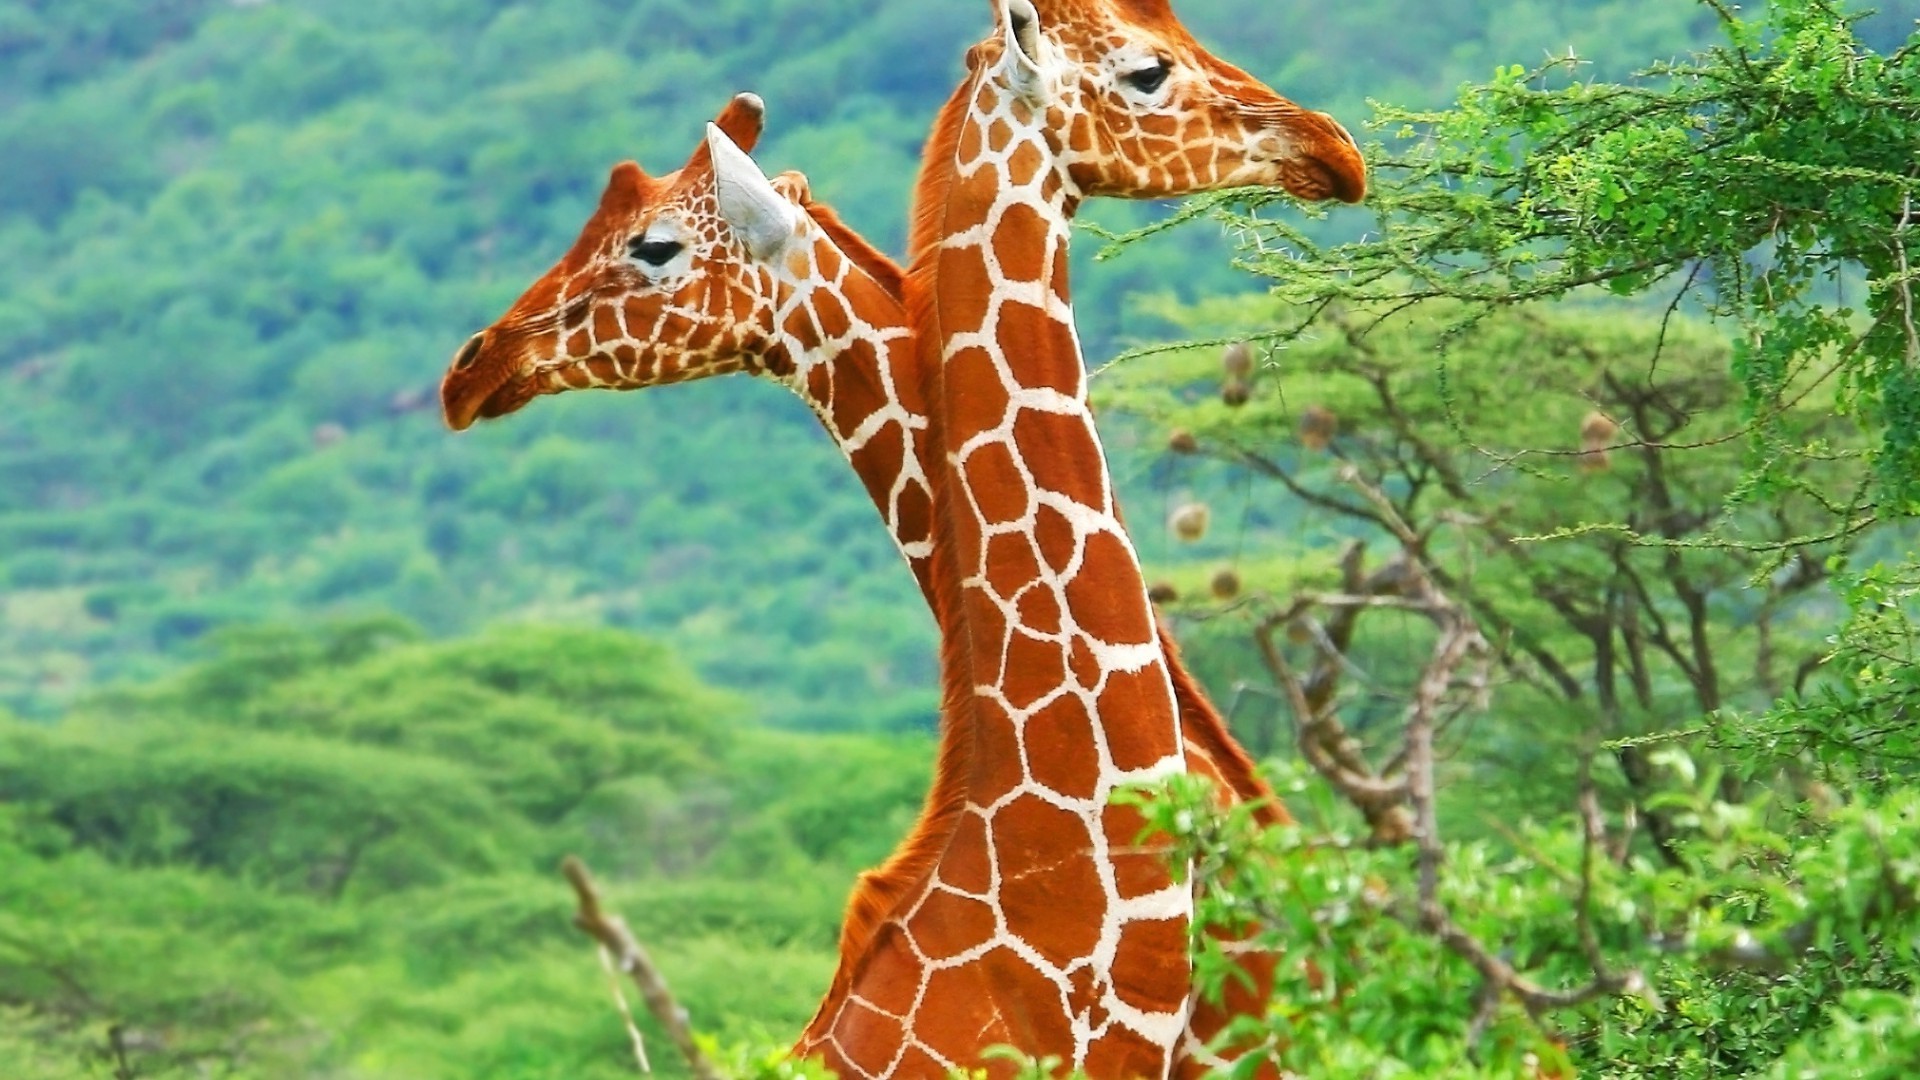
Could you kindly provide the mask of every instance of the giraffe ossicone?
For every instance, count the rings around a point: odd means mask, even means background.
[[[1001,24],[1004,28],[1005,55],[1010,59],[1009,82],[1016,93],[1034,103],[1039,103],[1045,96],[1046,69],[1044,59],[1044,39],[1038,32],[1039,14],[1029,0],[1002,0]]]

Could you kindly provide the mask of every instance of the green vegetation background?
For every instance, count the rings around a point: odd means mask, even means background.
[[[983,1],[787,0],[512,4],[459,0],[237,4],[204,0],[70,4],[0,2],[0,360],[0,702],[43,716],[91,685],[168,671],[213,627],[334,612],[399,611],[437,635],[466,632],[507,617],[624,626],[668,639],[704,678],[743,693],[767,722],[798,729],[925,730],[933,709],[932,627],[853,479],[801,406],[772,385],[709,384],[641,396],[567,396],[455,439],[440,426],[431,393],[446,358],[564,250],[617,159],[675,168],[731,93],[752,88],[771,104],[765,165],[798,168],[867,235],[898,251],[920,139],[989,16]],[[1264,0],[1191,0],[1180,8],[1202,38],[1298,99],[1360,124],[1366,97],[1437,104],[1461,81],[1571,45],[1599,57],[1602,75],[1691,47],[1709,25],[1692,6],[1649,0],[1573,4],[1476,0],[1424,5],[1412,20],[1399,0],[1330,5]],[[1216,228],[1202,223],[1077,273],[1076,288],[1092,356],[1175,333],[1128,296],[1170,290],[1187,299],[1251,289]],[[1142,524],[1153,519],[1146,465],[1121,464]],[[1142,220],[1153,208],[1106,205],[1094,217],[1114,226]],[[1350,211],[1326,227],[1361,228],[1364,216]]]
[[[440,426],[432,391],[446,357],[566,247],[614,160],[673,168],[729,94],[751,88],[769,100],[768,168],[799,167],[859,228],[897,251],[921,135],[989,15],[979,0],[643,0],[639,2],[0,0],[0,704],[0,837],[0,1064],[20,1080],[114,1074],[116,1045],[151,1075],[568,1078],[627,1075],[624,1034],[551,868],[563,850],[588,856],[708,1029],[727,1039],[780,1044],[803,1023],[829,972],[839,906],[854,871],[883,855],[918,806],[935,695],[932,624],[859,489],[804,409],[776,388],[731,380],[645,395],[570,395],[456,438]],[[1295,98],[1359,124],[1368,96],[1413,105],[1443,101],[1457,83],[1573,46],[1608,76],[1700,43],[1711,20],[1675,0],[1183,1],[1197,35]],[[1076,271],[1083,326],[1094,357],[1181,331],[1144,294],[1191,301],[1252,289],[1203,224]],[[1149,554],[1162,558],[1163,472],[1119,430],[1117,468]],[[1156,207],[1104,207],[1093,216],[1111,227],[1145,222]]]

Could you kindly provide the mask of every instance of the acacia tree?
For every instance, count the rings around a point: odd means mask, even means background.
[[[1296,688],[1318,715],[1334,700],[1357,655],[1373,670],[1387,660],[1354,635],[1363,612],[1397,608],[1425,577],[1462,604],[1489,638],[1517,709],[1551,732],[1541,743],[1558,751],[1585,738],[1625,739],[1666,731],[1732,704],[1755,709],[1808,682],[1824,652],[1806,627],[1820,616],[1808,592],[1824,582],[1839,540],[1806,541],[1827,519],[1823,490],[1846,486],[1857,472],[1858,430],[1833,412],[1832,391],[1811,385],[1774,426],[1798,444],[1824,443],[1844,453],[1799,457],[1780,469],[1793,485],[1761,506],[1725,500],[1745,474],[1744,409],[1725,373],[1729,351],[1718,337],[1691,322],[1668,324],[1660,365],[1645,362],[1662,327],[1624,314],[1513,309],[1455,331],[1445,319],[1403,318],[1364,335],[1343,311],[1322,316],[1319,334],[1286,353],[1286,373],[1241,405],[1171,399],[1161,389],[1169,376],[1206,386],[1213,360],[1202,351],[1172,365],[1124,369],[1109,383],[1109,400],[1156,420],[1174,448],[1222,460],[1268,482],[1351,537],[1336,560],[1246,569],[1254,592],[1226,609],[1251,630],[1247,646],[1291,702]],[[1628,743],[1618,752],[1624,778],[1640,796],[1651,796],[1645,751]],[[1432,367],[1443,335],[1450,335],[1444,381]],[[1642,807],[1657,840],[1668,832],[1660,815]],[[1209,622],[1231,622],[1204,604],[1192,612]],[[1712,539],[1737,528],[1744,540],[1736,546]],[[1331,746],[1343,742],[1342,726],[1326,728]],[[1797,554],[1783,561],[1775,549],[1798,542]],[[1238,632],[1209,625],[1207,641]]]
[[[1823,0],[1775,3],[1753,22],[1710,0],[1726,44],[1620,85],[1577,82],[1575,61],[1504,71],[1442,113],[1379,109],[1373,232],[1326,246],[1252,202],[1219,209],[1245,241],[1243,264],[1273,282],[1269,299],[1206,305],[1178,316],[1206,341],[1159,363],[1123,363],[1097,383],[1110,406],[1144,419],[1173,452],[1221,462],[1227,474],[1193,470],[1193,483],[1250,482],[1236,566],[1185,570],[1159,594],[1187,618],[1203,668],[1272,693],[1293,730],[1306,827],[1264,834],[1179,787],[1151,809],[1203,872],[1234,880],[1205,915],[1260,925],[1304,962],[1268,1017],[1247,1022],[1285,1065],[1309,1075],[1857,1075],[1912,1060],[1920,1041],[1911,939],[1920,883],[1910,710],[1920,683],[1908,626],[1920,574],[1906,541],[1920,504],[1920,339],[1912,298],[1920,77],[1913,45],[1880,56],[1858,42],[1850,17]],[[1302,522],[1345,543],[1286,551]],[[1222,971],[1200,939],[1203,974]]]

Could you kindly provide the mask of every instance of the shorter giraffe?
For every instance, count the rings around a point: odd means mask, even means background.
[[[593,385],[630,389],[740,369],[772,375],[800,392],[853,461],[923,584],[929,584],[923,509],[928,499],[923,374],[909,365],[915,354],[904,341],[898,270],[806,196],[804,181],[791,173],[774,182],[801,213],[793,215],[812,261],[770,228],[763,256],[787,248],[772,279],[727,261],[751,263],[756,253],[719,241],[696,249],[685,273],[655,277],[630,265],[647,238],[683,232],[719,236],[702,215],[726,217],[730,171],[719,166],[734,157],[734,219],[749,224],[780,219],[783,211],[763,197],[757,206],[745,193],[759,172],[723,138],[714,140],[679,173],[651,181],[632,166],[617,168],[600,207],[570,254],[499,322],[463,347],[442,388],[448,419],[454,427],[513,411],[537,395]],[[952,801],[937,783],[926,819],[886,869],[865,876],[850,908],[838,987],[842,989],[874,929],[901,892],[951,840],[938,810]],[[1194,766],[1242,798],[1260,799],[1270,815],[1281,816],[1217,716],[1180,670],[1184,715]],[[758,101],[744,95],[720,119],[733,137],[749,144],[758,131]],[[806,272],[782,285],[773,280],[813,268],[832,271],[809,282]],[[635,326],[660,327],[653,339],[629,336]],[[772,284],[779,297],[742,296]],[[718,325],[732,318],[755,323],[748,327]],[[947,747],[965,735],[948,730]]]

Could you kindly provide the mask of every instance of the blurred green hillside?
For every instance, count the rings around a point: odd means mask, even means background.
[[[770,723],[804,729],[924,729],[934,709],[933,627],[860,491],[803,408],[774,387],[718,383],[641,396],[574,395],[455,439],[441,428],[431,393],[447,355],[565,249],[614,160],[673,168],[730,93],[753,88],[770,101],[769,168],[799,167],[867,233],[897,249],[923,128],[958,76],[961,49],[989,25],[986,3],[762,0],[524,3],[406,0],[383,4],[104,0],[89,4],[0,2],[0,148],[0,448],[0,701],[42,715],[89,687],[168,671],[215,627],[328,613],[398,611],[435,634],[462,633],[507,617],[631,627],[661,636]],[[1461,80],[1574,45],[1612,75],[1641,58],[1684,50],[1707,25],[1693,5],[1656,1],[1457,0],[1406,18],[1404,3],[1189,0],[1180,7],[1201,37],[1297,98],[1361,124],[1367,95],[1437,103]],[[1248,289],[1214,229],[1202,224],[1139,246],[1115,263],[1082,266],[1076,282],[1091,353],[1176,333],[1129,296],[1170,290],[1187,299]],[[1144,464],[1121,462],[1135,505],[1154,505]],[[1095,216],[1113,227],[1144,222],[1152,207],[1104,206]],[[1325,227],[1359,229],[1364,215],[1343,210]]]
[[[0,1074],[12,1080],[124,1077],[607,1078],[632,1075],[622,1022],[584,939],[568,926],[570,900],[554,869],[561,852],[579,852],[615,886],[608,895],[655,950],[702,1029],[724,1040],[781,1045],[805,1022],[832,969],[838,915],[855,871],[883,857],[917,812],[931,750],[925,740],[773,733],[747,722],[740,702],[703,689],[661,646],[616,631],[517,627],[453,644],[432,644],[397,619],[222,633],[210,659],[170,680],[88,703],[55,728],[0,715]],[[656,1032],[657,1060],[668,1077],[683,1067]]]

